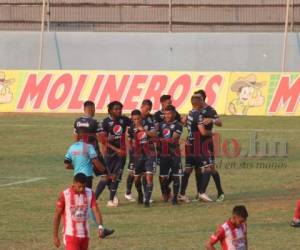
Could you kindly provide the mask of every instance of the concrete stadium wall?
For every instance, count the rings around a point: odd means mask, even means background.
[[[281,71],[283,33],[108,33],[68,32],[50,32],[45,34],[43,65],[42,69],[81,69],[114,70],[185,70],[208,71]],[[37,69],[39,49],[39,32],[0,32],[0,69]],[[300,33],[290,33],[288,38],[287,63],[286,71],[300,71]]]

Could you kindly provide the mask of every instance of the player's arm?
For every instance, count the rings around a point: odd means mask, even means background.
[[[205,245],[205,249],[208,250],[215,250],[216,248],[214,246],[216,243],[224,239],[225,237],[225,232],[223,228],[221,227],[219,227],[215,233],[211,235],[210,239],[209,239]]]
[[[58,248],[60,247],[60,240],[58,234],[61,218],[62,215],[64,211],[65,204],[64,197],[63,192],[57,202],[56,207],[53,223],[53,241],[54,245]]]
[[[96,158],[92,159],[92,161],[94,168],[101,172],[102,171],[106,170],[105,169],[102,163]]]
[[[70,148],[65,156],[64,163],[66,169],[73,169],[72,160],[72,155],[70,150]]]
[[[199,130],[201,135],[205,136],[209,136],[212,135],[212,131],[208,130],[205,129],[205,125],[202,123],[203,124],[198,124],[198,130]]]

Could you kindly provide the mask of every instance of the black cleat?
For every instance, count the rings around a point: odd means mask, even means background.
[[[178,205],[178,202],[176,198],[176,200],[174,199],[173,198],[172,203],[174,206]]]
[[[112,230],[104,228],[103,233],[102,239],[103,237],[103,239],[110,235],[111,235],[116,231],[112,229]]]
[[[298,222],[292,221],[290,224],[291,227],[300,228],[300,221]]]
[[[144,204],[145,207],[148,208],[150,207],[150,202],[149,201],[145,201]]]

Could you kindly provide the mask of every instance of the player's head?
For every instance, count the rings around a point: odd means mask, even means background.
[[[144,116],[145,116],[149,115],[152,109],[152,107],[153,105],[151,100],[150,99],[147,99],[143,100],[143,101],[141,105],[141,111]]]
[[[191,103],[193,107],[193,108],[197,109],[202,107],[202,102],[203,104],[202,98],[203,97],[199,94],[195,92],[192,96],[191,99]]]
[[[200,94],[205,102],[206,98],[206,92],[205,91],[201,89],[202,90],[199,90],[193,93],[196,94]]]
[[[232,214],[232,218],[233,222],[236,226],[240,226],[241,224],[245,223],[248,217],[248,213],[246,207],[243,205],[238,205],[233,208]]]
[[[161,106],[163,110],[169,105],[172,105],[171,95],[162,95],[160,98],[160,100]]]
[[[75,175],[73,179],[73,186],[75,190],[76,193],[82,193],[84,192],[87,180],[87,179],[86,175],[82,173],[79,173]]]
[[[93,102],[89,100],[88,100],[84,102],[84,111],[85,115],[92,117],[94,117],[95,113],[95,106],[94,102]]]
[[[140,124],[142,119],[141,116],[142,115],[140,110],[136,109],[132,111],[131,114],[131,118],[132,122],[136,125]]]
[[[164,112],[164,120],[169,123],[170,122],[174,121],[175,117],[175,114],[176,110],[174,106],[173,105],[169,105],[165,107]]]
[[[112,101],[114,102],[110,102],[107,107],[108,108],[108,112],[111,116],[116,117],[120,117],[122,114],[122,110],[123,106],[121,102],[117,101]]]

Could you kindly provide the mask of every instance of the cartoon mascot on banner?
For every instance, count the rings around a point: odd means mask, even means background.
[[[230,113],[230,114],[237,115],[247,115],[249,108],[253,108],[255,107],[262,106],[264,103],[265,98],[264,97],[261,92],[261,88],[264,86],[264,82],[257,82],[256,80],[256,76],[252,74],[245,77],[241,77],[234,82],[231,87],[231,91],[236,92],[238,96],[237,98],[232,100],[229,104],[228,109]]]
[[[13,97],[13,93],[11,92],[10,85],[15,81],[12,79],[6,79],[5,72],[1,71],[0,72],[0,104],[10,103],[12,101]]]

